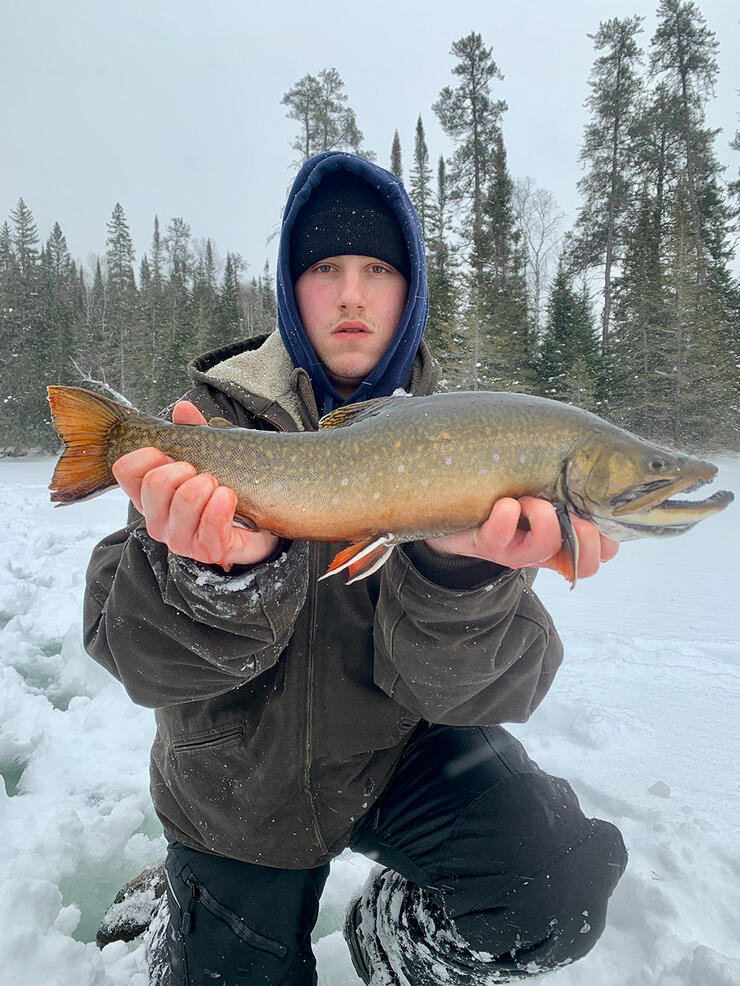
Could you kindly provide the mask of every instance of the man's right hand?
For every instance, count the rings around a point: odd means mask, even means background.
[[[175,554],[208,564],[216,564],[228,571],[235,564],[256,564],[270,557],[275,551],[279,542],[278,536],[268,531],[250,531],[233,525],[237,494],[228,487],[220,486],[214,477],[206,473],[200,473],[189,463],[176,461],[157,449],[143,448],[122,456],[113,466],[113,474],[136,508],[145,518],[147,531],[154,540],[165,544]],[[206,420],[198,409],[189,401],[181,401],[174,406],[172,419],[175,424],[206,425]]]

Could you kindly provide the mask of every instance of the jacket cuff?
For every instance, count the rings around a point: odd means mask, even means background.
[[[426,580],[442,587],[458,591],[478,588],[497,579],[512,570],[495,563],[464,556],[442,556],[432,550],[423,541],[406,543],[402,549],[415,568]]]
[[[235,623],[248,622],[260,611],[278,635],[290,628],[282,625],[292,621],[305,598],[308,576],[308,550],[305,542],[281,542],[282,548],[267,560],[253,566],[235,566],[228,574],[219,566],[206,565],[172,553],[152,539],[144,529],[138,529],[134,536],[141,541],[161,590],[164,601],[190,618],[220,629],[232,630]]]

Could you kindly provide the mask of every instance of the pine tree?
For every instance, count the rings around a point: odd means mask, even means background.
[[[429,222],[432,205],[432,172],[429,163],[429,153],[426,141],[422,118],[420,115],[416,126],[413,161],[413,167],[410,173],[409,188],[409,194],[419,217],[425,242],[427,241],[430,232],[429,227]]]
[[[372,153],[362,149],[363,134],[359,129],[354,111],[347,105],[348,97],[344,90],[344,83],[335,67],[320,70],[317,77],[308,74],[299,80],[282,98],[281,103],[288,107],[287,117],[300,123],[300,132],[291,145],[301,156],[301,164],[313,155],[323,151],[338,150],[350,150],[359,155],[372,159]]]
[[[577,263],[583,268],[604,264],[604,278],[601,335],[602,351],[608,350],[611,317],[613,269],[619,259],[624,233],[624,218],[632,190],[630,134],[641,89],[641,80],[638,70],[641,53],[636,39],[642,28],[641,16],[600,22],[598,33],[592,36],[596,50],[605,52],[595,60],[589,85],[591,91],[587,101],[592,117],[585,131],[581,158],[589,167],[588,174],[578,183],[585,200],[577,219],[575,236]]]
[[[400,138],[397,128],[394,133],[394,136],[391,148],[390,165],[390,171],[402,180],[403,178],[402,156]]]
[[[483,223],[483,211],[495,137],[499,131],[501,116],[507,107],[504,101],[492,99],[491,86],[494,79],[503,79],[490,49],[485,47],[481,34],[472,33],[453,43],[451,52],[458,60],[452,71],[460,80],[456,88],[444,87],[433,107],[446,134],[452,138],[456,145],[449,172],[451,198],[460,201],[467,210],[471,221],[465,223],[471,230],[473,241],[480,235]]]

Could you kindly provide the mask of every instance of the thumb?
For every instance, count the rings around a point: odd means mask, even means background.
[[[174,424],[183,425],[206,425],[207,422],[204,416],[192,402],[184,400],[176,403],[173,409],[172,416],[172,420]]]

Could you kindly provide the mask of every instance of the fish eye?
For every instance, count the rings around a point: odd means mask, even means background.
[[[652,457],[648,462],[648,467],[650,471],[655,473],[660,472],[667,468],[668,464],[665,460],[658,457]]]

